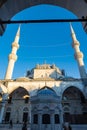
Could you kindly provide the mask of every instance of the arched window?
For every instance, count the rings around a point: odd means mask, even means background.
[[[5,118],[5,122],[8,123],[10,121],[11,109],[9,106],[6,111]]]
[[[28,111],[29,111],[27,107],[26,106],[23,110],[23,122],[27,122],[28,120]]]
[[[23,110],[24,112],[28,112],[29,111],[27,107],[26,106]]]
[[[70,122],[70,113],[68,112],[64,112],[64,121],[66,122]]]
[[[64,112],[69,112],[69,108],[68,105],[64,107]]]
[[[50,115],[49,114],[46,114],[42,115],[42,124],[50,124]]]
[[[55,114],[55,124],[59,124],[59,115],[57,114]]]
[[[33,122],[34,124],[38,124],[38,114],[34,114],[33,117]]]
[[[70,120],[70,112],[68,104],[67,106],[65,106],[63,110],[64,112],[64,120],[65,122],[69,122]]]

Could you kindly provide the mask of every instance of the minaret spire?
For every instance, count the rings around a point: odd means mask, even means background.
[[[5,77],[5,79],[11,79],[12,78],[13,68],[14,70],[14,65],[17,59],[17,55],[16,54],[19,47],[19,43],[20,33],[20,25],[16,34],[14,42],[12,44],[12,51],[9,55],[9,60],[7,69]]]
[[[15,40],[14,40],[17,44],[19,42],[20,34],[20,30],[21,24],[20,24],[16,34]]]
[[[75,58],[77,61],[78,65],[81,78],[83,79],[87,78],[87,75],[85,70],[83,58],[83,54],[80,50],[80,46],[79,48],[80,44],[76,37],[75,33],[71,24],[70,23],[71,34],[73,42],[72,46],[73,46],[75,53]]]

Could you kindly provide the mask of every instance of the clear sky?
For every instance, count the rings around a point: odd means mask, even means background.
[[[26,70],[33,68],[37,63],[42,64],[46,62],[47,64],[51,64],[55,63],[60,69],[65,69],[67,76],[78,77],[79,77],[79,73],[76,60],[74,58],[74,51],[72,47],[72,40],[70,31],[70,27],[69,23],[40,23],[36,24],[22,24],[21,26],[20,43],[19,41],[20,47],[17,53],[18,57],[18,60],[16,61],[13,73],[13,78],[21,77],[25,76],[26,72]],[[38,5],[40,6],[36,6],[26,9],[18,14],[11,19],[14,20],[22,20],[29,19],[27,20],[38,19],[62,19],[73,18],[77,18],[76,16],[67,10],[57,6],[45,5]],[[8,56],[11,52],[11,45],[14,40],[19,24],[11,24],[9,26],[8,24],[5,33],[0,38],[0,79],[4,79],[4,78],[8,63]],[[86,69],[87,67],[87,35],[84,31],[81,23],[77,23],[73,22],[72,25],[76,34],[78,41],[79,39],[80,44],[80,48],[83,53],[84,53],[84,59]]]

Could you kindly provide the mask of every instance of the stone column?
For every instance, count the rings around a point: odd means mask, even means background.
[[[51,130],[55,130],[54,119],[54,110],[51,110],[50,113],[51,125]]]
[[[5,102],[2,102],[1,106],[0,117],[0,123],[2,123],[4,113],[5,107]]]
[[[2,123],[4,113],[6,101],[8,95],[7,94],[3,94],[2,99],[1,109],[0,114],[0,123]]]
[[[59,107],[59,113],[60,117],[59,115],[60,119],[60,130],[63,130],[63,113],[62,104],[60,102]]]
[[[31,111],[31,127],[30,125],[31,130],[34,128],[32,128],[33,126],[33,115]]]
[[[31,123],[31,104],[29,102],[29,123]]]
[[[42,128],[42,111],[39,111],[38,114],[38,130],[41,130]]]

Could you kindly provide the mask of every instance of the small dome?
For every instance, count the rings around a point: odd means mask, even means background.
[[[38,95],[42,96],[51,95],[53,96],[57,96],[54,90],[51,89],[47,87],[45,87],[43,88],[38,91]]]
[[[26,77],[20,77],[15,80],[17,81],[29,81],[30,79]]]

